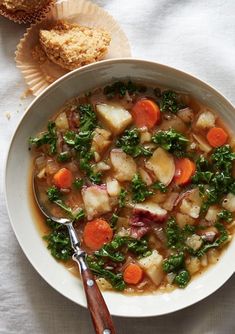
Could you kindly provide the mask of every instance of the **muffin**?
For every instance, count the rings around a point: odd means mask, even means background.
[[[59,21],[50,29],[42,29],[39,33],[39,41],[48,58],[54,63],[68,70],[73,70],[80,67],[102,59],[106,55],[111,39],[110,34],[104,30],[93,27],[93,28],[77,25],[79,24],[70,23],[63,21]]]
[[[21,23],[25,23],[29,22],[31,23],[39,20],[43,18],[49,10],[51,6],[54,2],[54,0],[0,0],[0,14],[16,22]]]

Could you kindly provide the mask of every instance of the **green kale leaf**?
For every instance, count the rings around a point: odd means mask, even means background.
[[[66,227],[60,224],[58,224],[49,219],[46,220],[47,224],[52,230],[49,234],[43,237],[43,239],[47,242],[48,246],[47,247],[50,251],[53,257],[54,257],[58,260],[66,261],[70,259],[73,253],[68,232]]]
[[[92,105],[90,104],[82,104],[78,107],[80,118],[80,132],[89,132],[93,131],[96,126],[97,122],[96,114],[95,113]]]
[[[184,254],[185,253],[181,252],[180,253],[169,256],[168,258],[163,261],[163,270],[168,273],[176,271],[184,266]]]
[[[100,263],[97,263],[97,261],[94,257],[90,256],[87,256],[87,262],[90,269],[96,276],[105,278],[113,287],[115,289],[119,291],[123,291],[125,289],[126,285],[123,279],[123,277],[121,273],[115,273],[110,270],[105,269]]]
[[[185,106],[179,101],[179,97],[174,91],[168,90],[164,91],[163,91],[161,96],[160,107],[161,112],[170,112],[174,114],[176,114],[179,110],[183,108]]]
[[[130,81],[129,81],[126,83],[122,81],[118,81],[109,86],[104,87],[103,93],[110,99],[117,95],[122,98],[123,97],[124,97],[127,92],[131,95],[138,92],[143,92],[147,89],[143,86],[138,86],[132,82]]]
[[[144,182],[139,174],[135,174],[132,180],[131,187],[132,195],[132,199],[134,203],[142,202],[146,200],[145,199],[153,195],[153,191],[149,189],[148,188],[145,182]]]
[[[56,127],[55,122],[49,121],[48,124],[48,131],[44,133],[38,137],[30,137],[29,140],[29,144],[31,145],[35,145],[36,147],[40,147],[45,144],[48,144],[49,146],[49,154],[54,155],[56,152],[57,151],[56,146],[57,140]]]
[[[119,195],[118,204],[120,208],[121,208],[125,207],[126,203],[127,190],[126,190],[122,188]]]
[[[187,155],[186,150],[188,142],[188,139],[180,133],[174,130],[175,129],[171,129],[165,131],[161,130],[155,133],[152,137],[152,141],[160,146],[164,149],[174,154],[175,156],[180,157]]]
[[[140,137],[138,129],[134,128],[136,129],[126,130],[125,131],[122,136],[118,139],[116,143],[117,147],[120,147],[125,153],[134,157],[135,158],[139,156],[149,156],[152,154],[150,150],[140,145]]]
[[[175,277],[174,282],[176,284],[181,288],[185,288],[190,280],[190,276],[189,272],[185,269],[183,269],[179,271]]]

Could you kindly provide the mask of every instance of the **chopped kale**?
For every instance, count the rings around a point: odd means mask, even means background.
[[[118,215],[115,213],[113,213],[109,221],[111,227],[114,228],[115,228],[116,225],[118,220]]]
[[[163,193],[166,193],[167,192],[167,188],[166,185],[161,182],[154,182],[151,186],[152,189],[154,190],[158,190]]]
[[[212,168],[212,167],[208,159],[207,159],[202,155],[200,155],[196,161],[196,167],[197,171],[202,172],[206,172],[211,170]]]
[[[60,199],[61,197],[61,193],[60,191],[57,187],[53,186],[47,189],[47,191],[48,199],[53,202]]]
[[[101,182],[101,176],[102,176],[100,172],[95,172],[93,167],[90,162],[93,157],[93,153],[88,151],[89,152],[81,151],[80,154],[80,166],[81,170],[85,172],[90,181],[95,184],[100,184]]]
[[[179,253],[171,255],[163,261],[163,266],[162,264],[163,271],[167,272],[168,273],[173,272],[171,273],[176,273],[173,283],[177,284],[180,288],[185,288],[189,281],[190,281],[190,277],[189,273],[185,268],[185,256],[183,252],[179,252]]]
[[[72,220],[76,220],[77,221],[83,219],[85,216],[83,209],[79,209],[81,210],[77,213],[75,215],[73,211],[68,205],[67,206],[61,198],[62,195],[58,188],[54,186],[51,187],[47,189],[47,195],[49,200],[59,206]]]
[[[152,154],[150,150],[140,145],[140,135],[138,129],[135,128],[130,130],[125,130],[125,131],[122,136],[118,139],[116,143],[117,147],[120,147],[125,153],[134,157],[135,158],[139,156],[149,156]]]
[[[64,141],[69,145],[73,147],[78,151],[83,150],[89,150],[90,148],[93,135],[93,132],[91,131],[81,131],[78,133],[73,132],[75,131],[70,130],[68,131],[67,131],[63,137]]]
[[[124,290],[126,286],[121,273],[115,273],[110,270],[105,269],[99,262],[98,264],[96,258],[91,256],[87,256],[87,262],[89,267],[94,274],[100,277],[102,277],[106,279],[112,286],[114,288],[117,290],[122,291]]]
[[[139,174],[135,174],[132,180],[131,187],[132,195],[132,199],[134,203],[143,202],[144,200],[152,195],[153,195],[153,191],[148,189],[148,188],[145,182],[144,182]]]
[[[214,175],[212,172],[208,171],[197,171],[192,178],[192,183],[199,184],[206,184],[210,183],[210,182],[212,179]]]
[[[71,158],[71,154],[69,152],[65,151],[61,153],[57,156],[57,161],[62,163],[64,162],[68,162]]]
[[[55,229],[59,229],[64,228],[61,224],[55,222],[51,219],[49,218],[46,219],[46,224],[49,228],[53,230]]]
[[[176,271],[184,266],[184,254],[185,253],[181,252],[180,253],[169,256],[168,258],[163,261],[163,270],[168,273]]]
[[[155,133],[152,137],[152,141],[160,146],[164,149],[172,153],[177,157],[181,157],[187,154],[186,151],[187,146],[188,142],[188,139],[180,133],[174,130],[175,129],[171,129],[169,130],[163,131],[161,130]]]
[[[78,107],[80,118],[80,132],[88,132],[93,131],[96,126],[97,122],[96,114],[95,113],[92,105],[90,104],[82,104]]]
[[[127,190],[126,190],[122,188],[120,192],[119,197],[118,203],[120,208],[121,208],[125,207],[126,203]]]
[[[83,104],[78,107],[80,115],[80,129],[79,133],[69,130],[63,137],[67,144],[75,148],[78,152],[80,168],[86,175],[92,183],[99,184],[101,183],[101,173],[96,173],[91,163],[92,158],[93,159],[94,155],[92,151],[90,151],[91,147],[92,140],[94,132],[93,131],[96,126],[97,121],[95,113],[91,104]]]
[[[116,95],[117,95],[122,98],[123,97],[125,96],[126,92],[127,92],[131,95],[137,92],[143,92],[145,89],[145,87],[141,86],[137,86],[137,85],[130,81],[129,81],[126,83],[121,81],[117,81],[111,85],[105,86],[103,92],[108,98],[112,98]]]
[[[183,108],[184,106],[179,100],[179,98],[177,94],[173,91],[169,90],[165,90],[167,91],[163,91],[161,95],[160,108],[161,112],[170,112],[174,114],[176,114],[179,110]]]
[[[220,236],[212,243],[207,243],[202,246],[199,250],[196,255],[199,257],[203,256],[209,249],[216,248],[220,247],[222,245],[228,241],[228,233],[226,229],[222,223],[217,222],[214,226],[219,230],[220,234]]]
[[[137,239],[129,237],[127,237],[115,236],[113,240],[110,242],[106,244],[99,250],[95,252],[94,252],[93,256],[98,258],[98,259],[102,258],[104,265],[106,260],[110,260],[114,262],[124,262],[125,260],[125,254],[127,250],[131,252],[139,257],[143,257],[147,256],[151,254],[151,252],[149,248],[147,240],[143,238],[141,239]]]
[[[79,153],[78,152],[79,158],[79,162],[81,170],[84,171],[87,176],[90,180],[92,182],[98,185],[101,181],[101,174],[99,173],[95,173],[90,163],[94,156],[93,152],[90,152],[91,143],[93,134],[92,131],[88,131],[76,133],[73,131],[69,131],[64,135],[64,139],[67,144],[73,146]]]
[[[81,189],[84,184],[84,180],[80,178],[75,178],[74,183],[73,181],[73,186],[77,189]]]
[[[183,270],[179,271],[175,277],[174,282],[176,284],[181,288],[185,288],[190,280],[190,275],[188,271],[185,269],[181,269]]]
[[[180,251],[188,250],[186,249],[188,248],[185,244],[186,238],[195,233],[197,227],[189,225],[186,225],[182,228],[180,228],[173,217],[172,217],[170,218],[169,218],[166,225],[165,230],[167,241],[167,247],[170,248]]]
[[[116,251],[114,252],[110,251],[111,246],[110,248],[109,244],[107,244],[93,254],[97,257],[101,257],[112,260],[112,261],[117,262],[123,262],[125,259],[125,255],[120,252]]]
[[[226,173],[230,174],[232,169],[232,163],[235,158],[235,153],[232,152],[232,150],[231,146],[227,145],[225,145],[215,149],[211,156],[211,159],[213,164],[217,169]]]
[[[54,155],[56,152],[56,145],[57,141],[56,128],[55,122],[49,121],[48,124],[48,131],[42,134],[41,136],[37,137],[31,137],[29,138],[29,142],[31,145],[35,145],[36,147],[40,147],[45,144],[48,144],[49,146],[49,154]]]
[[[222,222],[231,223],[233,219],[232,213],[228,210],[224,209],[220,211],[217,215],[219,222]]]
[[[151,251],[149,248],[147,240],[143,238],[142,239],[128,238],[127,239],[127,246],[129,251],[135,254],[140,257],[146,257],[150,255],[151,255]]]
[[[67,229],[66,227],[60,224],[54,223],[51,219],[47,219],[46,222],[47,224],[52,230],[49,234],[43,237],[43,238],[48,244],[47,248],[49,249],[53,257],[54,257],[58,260],[66,261],[70,259],[72,255],[73,251],[71,245]]]
[[[214,150],[211,156],[211,162],[206,162],[205,158],[201,157],[196,161],[197,169],[195,174],[192,178],[192,183],[196,185],[199,188],[200,194],[203,200],[203,204],[201,208],[201,213],[204,213],[208,210],[209,206],[218,203],[222,198],[226,194],[230,192],[235,193],[235,181],[232,175],[232,163],[235,158],[235,155],[229,145],[225,145],[214,149]]]
[[[130,237],[126,237],[116,236],[112,241],[105,245],[99,250],[95,252],[92,256],[88,256],[87,259],[88,265],[95,275],[102,277],[109,281],[114,288],[118,290],[124,290],[126,286],[120,273],[116,273],[109,269],[108,271],[106,268],[106,263],[111,260],[113,262],[121,263],[125,261],[125,254],[127,250],[140,257],[151,255],[151,251],[149,250],[147,240],[143,239],[138,240]]]

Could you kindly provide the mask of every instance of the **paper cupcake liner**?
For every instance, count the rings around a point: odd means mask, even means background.
[[[39,9],[35,12],[27,13],[24,11],[19,11],[13,12],[8,10],[2,5],[0,5],[0,15],[2,15],[10,20],[14,21],[14,22],[22,24],[31,23],[35,23],[40,21],[45,18],[50,10],[54,4],[55,0],[48,0],[48,3],[43,8]]]
[[[17,67],[21,70],[26,82],[34,95],[37,96],[39,94],[54,81],[68,72],[48,59],[44,62],[31,57],[33,50],[39,46],[39,30],[41,29],[50,27],[55,21],[62,20],[90,27],[102,28],[110,33],[112,39],[106,55],[104,59],[128,57],[132,57],[128,40],[125,34],[113,17],[101,8],[94,4],[86,0],[67,0],[63,1],[58,1],[51,11],[43,21],[32,25],[27,30],[17,47],[15,60]]]

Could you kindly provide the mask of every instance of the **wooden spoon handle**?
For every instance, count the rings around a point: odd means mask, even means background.
[[[116,334],[113,322],[108,309],[101,293],[94,278],[92,273],[88,267],[85,260],[85,256],[83,254],[79,254],[75,253],[72,259],[78,263],[85,292],[89,311],[93,322],[95,333],[100,334]]]

